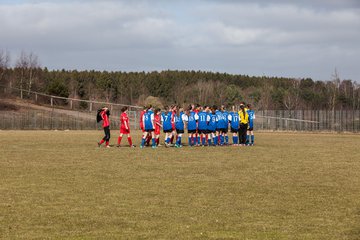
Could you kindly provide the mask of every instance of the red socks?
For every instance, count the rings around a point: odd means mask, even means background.
[[[128,139],[128,142],[131,148],[132,144],[133,146],[132,142],[132,138],[130,137],[126,138]],[[118,139],[118,145],[120,145],[122,140],[122,137],[119,136]]]
[[[149,134],[146,138],[146,144],[149,145],[150,143],[151,138],[152,140],[151,135],[149,137]]]

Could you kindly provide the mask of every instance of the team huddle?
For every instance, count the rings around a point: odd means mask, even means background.
[[[152,148],[157,148],[160,144],[161,129],[163,130],[165,147],[169,147],[173,146],[179,148],[183,147],[182,138],[186,128],[188,135],[188,146],[223,146],[227,145],[238,146],[254,146],[254,133],[253,133],[255,114],[250,105],[245,106],[245,103],[240,103],[240,111],[235,111],[233,106],[231,111],[227,111],[225,107],[209,106],[191,105],[186,109],[176,106],[165,107],[163,111],[161,109],[148,106],[140,113],[140,127],[143,132],[140,147],[141,148],[151,145]],[[134,147],[130,133],[129,117],[127,113],[128,109],[126,106],[121,109],[120,124],[120,134],[116,145],[120,147],[123,135],[127,135],[129,146]],[[100,146],[105,142],[105,146],[109,147],[110,134],[109,125],[109,110],[105,107],[98,112],[98,122],[101,118],[105,134],[104,138],[97,144]],[[229,142],[229,128],[232,136],[232,143]]]

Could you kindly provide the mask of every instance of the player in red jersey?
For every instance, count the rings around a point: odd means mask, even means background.
[[[121,110],[122,113],[120,117],[120,134],[118,138],[118,145],[117,145],[119,148],[121,143],[122,137],[125,133],[126,134],[128,139],[129,146],[131,147],[135,147],[136,146],[132,144],[132,139],[130,133],[129,118],[127,113],[128,111],[128,107],[123,107]]]
[[[139,122],[140,128],[142,131],[143,133],[145,131],[144,126],[144,124],[142,120],[143,118],[143,116],[146,112],[146,107],[144,107],[144,108],[140,113],[140,118]]]
[[[103,138],[98,144],[99,148],[105,141],[106,148],[109,148],[110,132],[110,122],[109,118],[110,112],[108,108],[107,107],[103,107],[101,110],[100,115],[103,121],[102,126],[104,130],[105,135]]]
[[[162,127],[161,120],[161,111],[158,107],[156,110],[155,108],[154,115],[154,127],[155,141],[157,146],[159,146],[161,127]]]

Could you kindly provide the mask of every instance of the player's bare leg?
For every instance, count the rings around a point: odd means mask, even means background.
[[[118,138],[117,147],[121,147],[120,146],[122,139],[123,135],[124,134],[120,133]]]

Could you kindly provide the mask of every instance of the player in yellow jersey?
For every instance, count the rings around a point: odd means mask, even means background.
[[[249,116],[245,108],[245,104],[241,102],[240,107],[240,111],[238,112],[239,116],[239,138],[240,146],[246,146],[246,142],[247,132],[249,120]]]

